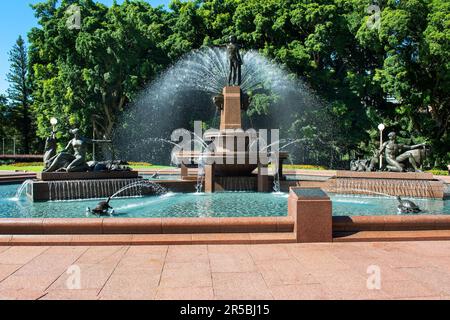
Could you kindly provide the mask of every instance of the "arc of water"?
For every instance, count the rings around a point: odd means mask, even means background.
[[[378,192],[371,190],[359,188],[352,188],[346,187],[344,184],[344,187],[340,186],[340,187],[338,186],[337,190],[338,192],[353,191],[366,192],[370,194],[375,194],[384,196],[392,198],[396,198],[397,197],[386,193]]]
[[[130,189],[137,187],[149,186],[162,193],[167,191],[160,185],[155,183],[148,180],[143,180],[141,181],[137,181],[127,185],[119,190],[110,197],[110,199],[113,199],[117,197],[117,196]]]
[[[22,183],[22,184],[17,191],[14,198],[12,198],[16,201],[19,201],[24,195],[24,194],[26,191],[28,186],[32,184],[33,181],[31,180],[26,180],[26,181]]]

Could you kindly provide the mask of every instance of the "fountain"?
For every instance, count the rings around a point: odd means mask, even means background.
[[[293,105],[293,101],[305,107],[317,108],[319,105],[300,80],[289,77],[288,73],[277,64],[270,61],[252,49],[242,53],[234,51],[230,54],[228,46],[226,50],[219,48],[203,48],[189,53],[145,89],[121,116],[119,122],[114,131],[114,145],[121,158],[157,163],[167,163],[168,145],[172,147],[170,162],[180,166],[183,183],[176,181],[166,181],[160,182],[175,192],[209,192],[227,190],[239,190],[271,192],[273,179],[279,186],[279,180],[283,180],[283,161],[288,157],[287,153],[281,153],[276,156],[270,156],[278,146],[266,146],[267,142],[260,138],[256,130],[245,130],[252,121],[246,116],[252,95],[263,92],[277,96],[282,103],[281,107],[286,110]],[[219,119],[220,124],[217,130],[209,129],[205,133],[194,130],[177,129],[204,117],[213,118],[212,122],[205,124],[209,127]],[[175,140],[165,140],[177,130],[187,131],[190,136],[190,144],[195,144],[194,150],[184,148]],[[268,174],[269,158],[277,169],[274,175]],[[195,177],[188,174],[188,168],[194,168],[198,170]],[[240,66],[229,73],[229,65]],[[277,141],[279,136],[273,135],[271,139]],[[277,117],[277,113],[270,117]]]
[[[26,182],[17,193],[18,200],[25,193],[35,201],[50,201],[54,203],[32,205],[31,216],[74,218],[80,215],[80,208],[95,205],[94,199],[106,199],[85,212],[99,216],[112,215],[112,200],[121,197],[131,198],[116,201],[117,219],[88,219],[84,222],[65,220],[65,230],[74,234],[81,231],[97,234],[184,234],[191,244],[196,235],[218,232],[225,233],[266,233],[259,241],[248,236],[248,241],[266,243],[268,231],[275,234],[275,241],[321,242],[333,240],[333,209],[330,197],[324,191],[342,194],[374,194],[388,196],[442,198],[442,182],[434,181],[431,174],[422,173],[350,172],[338,171],[334,178],[316,176],[312,179],[287,180],[283,171],[283,162],[287,159],[294,160],[283,150],[303,140],[297,139],[281,139],[278,130],[268,130],[244,129],[253,126],[243,115],[251,103],[252,92],[269,87],[271,92],[284,98],[295,92],[304,93],[298,86],[291,86],[283,71],[252,51],[242,56],[233,40],[228,47],[228,65],[225,50],[208,48],[189,54],[152,84],[120,118],[113,139],[121,158],[149,162],[151,156],[164,157],[168,155],[160,149],[152,149],[152,142],[172,146],[171,160],[181,167],[181,179],[171,180],[160,179],[157,183],[140,178],[138,172],[120,168],[123,164],[87,163],[85,145],[89,143],[104,143],[83,138],[76,129],[72,131],[74,137],[61,153],[56,154],[54,129],[47,142],[45,159],[46,169],[33,181]],[[203,133],[204,126],[195,123],[193,132],[183,129],[172,130],[196,119],[196,112],[212,112],[206,108],[215,105],[214,113],[220,120],[219,129],[210,129]],[[427,214],[427,207],[420,203],[420,208],[409,200],[399,198],[401,213],[418,213],[422,207]],[[61,230],[60,222],[47,219],[41,232],[52,234]],[[290,110],[286,107],[279,116],[292,122]],[[294,103],[316,107],[314,99]],[[172,218],[196,217],[191,222]],[[152,194],[159,196],[142,199],[132,199]],[[196,168],[196,175],[189,175],[189,168]],[[171,136],[172,142],[156,136]],[[358,211],[351,208],[346,214],[353,214]],[[20,223],[15,229],[24,232]],[[210,128],[217,119],[205,125]],[[194,105],[198,109],[183,110]],[[227,77],[227,65],[232,66]],[[129,218],[144,218],[130,222]],[[92,232],[92,224],[98,226]],[[182,142],[175,142],[179,136]],[[17,200],[14,205],[22,205]],[[291,191],[289,195],[281,192]]]
[[[228,85],[229,72],[226,49],[215,47],[205,47],[188,53],[149,84],[134,100],[120,116],[112,138],[118,157],[132,161],[155,163],[168,165],[171,161],[170,153],[173,148],[169,143],[157,143],[157,139],[169,139],[175,130],[181,128],[195,132],[193,125],[194,121],[203,121],[203,129],[216,128],[220,131],[221,122],[232,123],[234,119],[223,118],[223,91]],[[298,139],[299,130],[289,130],[293,123],[292,114],[306,113],[317,130],[327,127],[333,127],[332,122],[312,115],[321,110],[324,104],[313,91],[300,79],[291,75],[283,66],[272,61],[254,50],[242,51],[242,81],[240,85],[243,107],[239,118],[242,128],[280,128],[284,138]],[[265,96],[271,102],[263,117],[252,102],[259,96]],[[200,139],[208,140],[202,133]]]
[[[246,109],[248,102],[240,86],[225,86],[222,94],[214,98],[217,107],[220,112],[220,130],[209,130],[204,135],[204,142],[210,142],[210,144],[203,144],[204,149],[200,151],[179,151],[176,156],[182,167],[182,178],[186,179],[187,167],[198,167],[197,192],[201,191],[204,181],[204,190],[207,192],[239,190],[270,192],[268,172],[269,157],[275,165],[275,174],[278,178],[283,177],[282,170],[282,161],[288,157],[288,153],[268,152],[268,147],[278,146],[278,142],[264,148],[260,147],[258,134],[253,130],[244,131],[242,124],[241,112]],[[257,168],[259,172],[253,174]]]

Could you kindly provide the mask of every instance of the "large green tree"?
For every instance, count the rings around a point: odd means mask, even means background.
[[[121,6],[115,3],[110,7],[90,0],[70,1],[62,1],[59,6],[55,0],[33,5],[41,27],[32,29],[29,36],[31,44],[31,57],[34,73],[34,106],[38,114],[38,135],[44,136],[49,127],[48,119],[53,116],[62,117],[61,122],[64,127],[78,126],[84,131],[91,131],[93,122],[96,130],[107,136],[111,134],[118,115],[137,92],[167,64],[167,59],[160,45],[166,37],[164,23],[167,13],[160,8],[153,8],[144,1],[125,1]],[[79,28],[68,28],[67,22],[73,12],[73,8],[79,10],[81,21]]]
[[[8,98],[4,95],[0,95],[0,136],[2,139],[6,137],[7,136],[9,132],[11,127],[9,113],[9,107],[7,99]]]
[[[434,148],[433,152],[436,158],[443,162],[450,161],[450,140],[448,135],[450,116],[450,78],[449,74],[450,26],[450,5],[449,1],[431,0],[413,0],[395,1],[391,0],[380,3],[380,25],[374,29],[366,20],[362,20],[356,34],[360,46],[377,58],[378,62],[364,77],[383,92],[384,101],[394,101],[393,105],[385,102],[384,106],[377,105],[375,112],[389,124],[418,140],[427,140]]]
[[[49,129],[50,116],[59,116],[63,127],[78,126],[87,133],[94,127],[108,136],[113,129],[118,117],[146,83],[156,78],[158,74],[186,53],[204,46],[223,45],[233,33],[246,48],[255,49],[286,67],[292,75],[307,84],[303,89],[313,92],[321,98],[321,109],[313,105],[305,113],[300,104],[294,104],[283,113],[275,109],[277,98],[268,92],[254,93],[248,116],[262,123],[269,113],[285,114],[279,125],[284,133],[303,140],[299,151],[302,161],[318,161],[324,164],[337,165],[334,161],[368,153],[376,147],[378,123],[383,122],[391,129],[418,142],[427,141],[433,146],[438,165],[450,161],[448,132],[450,112],[449,100],[450,2],[440,0],[387,0],[374,2],[370,0],[210,0],[172,1],[168,10],[154,8],[145,1],[129,0],[108,7],[90,0],[48,0],[33,6],[40,25],[30,32],[30,65],[32,69],[33,105],[37,118],[39,136],[44,137]],[[80,9],[80,28],[69,28],[67,23],[74,11],[74,4]],[[370,8],[379,8],[376,22]],[[185,121],[192,121],[190,114]]]
[[[20,140],[23,153],[29,154],[31,149],[31,142],[34,136],[32,128],[33,123],[32,119],[31,102],[31,94],[32,92],[28,69],[28,56],[26,47],[23,39],[20,35],[9,54],[9,60],[11,64],[10,71],[7,75],[7,79],[9,83],[8,94],[12,116],[11,119],[13,123],[18,129],[20,133]]]

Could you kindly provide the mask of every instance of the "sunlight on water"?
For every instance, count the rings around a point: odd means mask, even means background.
[[[126,198],[114,199],[111,203],[115,210],[115,217],[135,218],[154,217],[234,217],[287,216],[288,193],[261,193],[227,192],[213,194],[203,193],[169,193],[158,196],[147,196],[135,198]],[[66,201],[61,201],[38,203],[33,203],[29,200],[17,201],[13,200],[19,185],[0,185],[0,218],[86,218],[85,212],[87,207],[91,208],[97,206],[98,200]],[[333,215],[337,216],[372,215],[397,215],[398,201],[392,197],[364,196],[329,194],[333,204]],[[450,200],[439,200],[415,198],[413,200],[423,211],[421,214],[450,214]],[[91,216],[87,218],[95,218]]]

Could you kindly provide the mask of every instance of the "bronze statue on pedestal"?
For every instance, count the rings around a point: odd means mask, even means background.
[[[44,165],[45,169],[48,169],[52,163],[55,157],[57,152],[57,148],[56,133],[55,131],[52,131],[51,136],[46,139],[44,155]]]
[[[49,167],[44,170],[44,172],[83,172],[87,171],[88,167],[86,161],[86,144],[92,143],[92,140],[80,136],[79,129],[74,129],[70,131],[73,135],[73,139],[69,142],[65,149],[57,155],[49,166]],[[72,148],[74,153],[73,154],[69,153],[70,148]]]
[[[398,144],[396,140],[397,136],[395,132],[392,132],[388,134],[389,141],[385,142],[381,148],[379,154],[385,153],[385,159],[387,163],[386,167],[389,171],[396,172],[402,172],[406,171],[408,164],[412,167],[415,172],[420,172],[422,171],[418,168],[421,164],[425,155],[425,152],[420,152],[420,148],[426,147],[426,144],[421,144],[409,146],[408,145]],[[408,150],[404,152],[404,150]]]
[[[229,43],[226,48],[227,48],[227,54],[229,62],[230,69],[229,73],[228,84],[229,86],[234,85],[240,86],[242,80],[241,71],[241,67],[243,63],[239,50],[239,46],[236,42],[236,36],[230,36]]]
[[[391,132],[388,136],[389,140],[382,145],[380,150],[376,151],[372,158],[360,160],[352,160],[350,166],[351,171],[365,171],[369,172],[379,170],[383,170],[394,172],[404,172],[408,171],[421,172],[420,167],[421,167],[429,152],[425,144],[419,144],[410,146],[397,143],[397,136],[395,132]],[[380,157],[383,153],[386,164],[383,168],[380,169]]]

